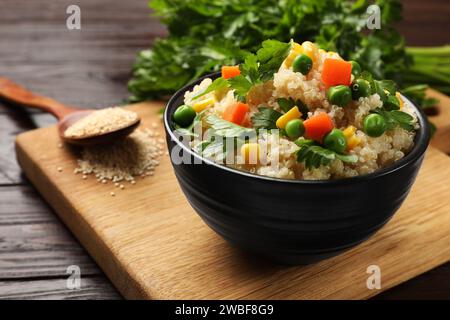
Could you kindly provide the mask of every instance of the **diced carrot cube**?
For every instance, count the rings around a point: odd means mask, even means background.
[[[235,77],[239,75],[240,75],[241,72],[240,71],[239,66],[222,66],[221,72],[224,79],[227,79]]]
[[[341,60],[328,58],[324,61],[322,73],[322,82],[327,86],[345,85],[349,86],[351,83],[351,74],[352,64],[349,62]]]

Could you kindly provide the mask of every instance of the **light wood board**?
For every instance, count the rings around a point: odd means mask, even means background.
[[[443,153],[432,147],[428,150],[424,164],[411,193],[402,207],[390,222],[372,238],[355,248],[339,256],[310,266],[290,267],[273,265],[229,245],[205,225],[188,204],[175,179],[168,156],[164,155],[153,177],[139,180],[135,186],[127,185],[125,190],[118,190],[112,184],[102,185],[92,177],[86,180],[73,173],[76,163],[76,156],[70,147],[58,148],[59,140],[55,126],[28,132],[18,136],[16,146],[18,160],[27,176],[98,263],[125,298],[162,299],[361,299],[368,298],[450,260],[450,159]],[[163,130],[157,112],[161,105],[156,103],[143,103],[129,107],[142,115],[144,127],[156,122],[163,138]],[[381,290],[369,290],[366,286],[369,265],[378,265],[381,269]],[[111,198],[110,191],[117,193]]]

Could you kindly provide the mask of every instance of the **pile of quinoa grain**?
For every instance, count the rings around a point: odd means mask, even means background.
[[[64,137],[69,138],[79,138],[99,135],[121,129],[135,123],[139,116],[135,112],[124,109],[120,107],[114,107],[98,110],[93,112],[87,116],[77,121],[65,130]]]
[[[78,166],[75,170],[75,174],[82,174],[82,178],[86,179],[88,175],[95,175],[98,182],[103,183],[113,182],[117,188],[124,189],[125,187],[121,182],[129,182],[134,185],[137,177],[143,177],[152,176],[156,168],[159,164],[157,158],[163,154],[163,139],[159,138],[159,133],[153,131],[149,129],[138,129],[129,136],[108,145],[100,145],[89,147],[83,147],[81,150],[80,159],[78,159]],[[111,195],[116,195],[113,191]]]

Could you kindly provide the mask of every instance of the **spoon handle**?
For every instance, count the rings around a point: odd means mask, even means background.
[[[51,113],[53,115],[57,118],[60,119],[73,112],[79,110],[65,105],[59,102],[48,97],[38,95],[33,93],[21,86],[10,80],[6,78],[0,77],[0,98],[4,99],[24,107],[39,109],[45,112]]]

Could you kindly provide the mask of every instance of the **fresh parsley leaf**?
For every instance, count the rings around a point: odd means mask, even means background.
[[[256,137],[256,130],[242,127],[222,119],[215,115],[210,115],[205,118],[206,123],[210,125],[211,134],[209,140],[200,143],[196,150],[204,156],[212,159],[216,161],[221,161],[225,159],[230,151],[226,148],[232,146],[236,149],[246,140]],[[232,143],[227,143],[230,138]]]
[[[281,113],[273,109],[265,107],[260,107],[259,109],[258,107],[258,112],[253,115],[251,119],[254,128],[258,130],[261,129],[265,129],[269,130],[272,129],[276,129],[276,122],[282,115]]]
[[[261,82],[259,71],[259,64],[257,56],[253,54],[249,54],[246,58],[244,64],[240,65],[241,74],[248,78],[249,81],[254,85],[255,85]]]
[[[228,79],[228,82],[231,88],[234,89],[234,92],[236,99],[242,102],[245,102],[247,94],[252,87],[253,87],[253,83],[248,80],[245,76],[241,74],[241,75]]]
[[[387,91],[392,95],[395,95],[397,91],[397,87],[394,81],[390,80],[380,80],[379,83],[381,87],[382,88]]]
[[[281,110],[286,113],[287,112],[292,108],[295,106],[297,106],[302,114],[302,118],[305,119],[307,118],[307,114],[309,110],[305,104],[300,100],[295,100],[291,98],[278,98],[277,101],[278,105],[279,105]]]
[[[300,148],[297,152],[297,161],[304,164],[306,168],[317,168],[321,166],[321,165],[325,166],[330,164],[334,160],[338,159],[344,162],[350,163],[354,163],[358,160],[357,156],[353,155],[347,155],[339,154],[331,150],[323,148],[323,147],[315,144],[311,144],[310,140],[305,140],[305,143],[301,144]]]
[[[369,82],[370,83],[372,83],[373,79],[373,77],[371,73],[367,71],[362,71],[360,75],[359,74],[359,78],[360,78]]]
[[[410,114],[397,110],[392,110],[394,111],[390,111],[390,116],[396,121],[399,126],[408,131],[414,131],[414,127],[413,122],[414,124],[414,119]]]
[[[231,88],[235,90],[235,95],[238,100],[245,103],[248,92],[255,86],[266,81],[273,79],[274,73],[276,73],[289,53],[291,47],[291,43],[285,43],[274,40],[267,40],[262,43],[262,48],[258,50],[257,55],[247,55],[244,62],[240,67],[241,75],[228,79],[228,82]]]
[[[201,93],[192,98],[192,100],[195,100],[209,93],[214,91],[218,91],[226,89],[228,86],[228,81],[225,79],[221,77],[220,77],[216,79]]]
[[[214,131],[216,135],[228,138],[231,137],[237,138],[242,136],[255,134],[255,130],[237,125],[231,122],[224,120],[219,117],[215,115],[208,115],[205,119],[205,121]]]
[[[289,98],[280,98],[276,100],[281,110],[286,113],[287,112],[292,108],[295,106],[295,102],[293,99]]]
[[[280,67],[283,62],[287,57],[290,51],[291,47],[291,43],[286,43],[275,40],[267,40],[262,43],[262,48],[257,51],[257,57],[260,64],[259,69],[260,77],[263,82],[273,79],[273,75],[278,71]]]
[[[374,80],[372,80],[371,84],[370,82],[371,88],[371,93],[374,94],[378,94],[380,98],[380,99],[384,104],[387,100],[387,95],[382,86],[380,81]]]
[[[364,70],[359,77],[369,82],[371,89],[371,93],[374,94],[378,94],[383,102],[386,102],[388,95],[394,95],[397,91],[397,87],[395,83],[391,80],[378,80],[374,79],[372,75],[368,72]]]
[[[371,112],[379,114],[385,119],[387,126],[387,130],[391,130],[397,126],[398,126],[408,131],[415,131],[414,122],[414,118],[407,113],[397,110],[388,111],[383,108],[377,108]]]
[[[301,138],[294,141],[294,143],[300,147],[305,146],[303,145],[311,146],[315,144],[314,140],[307,139]]]

